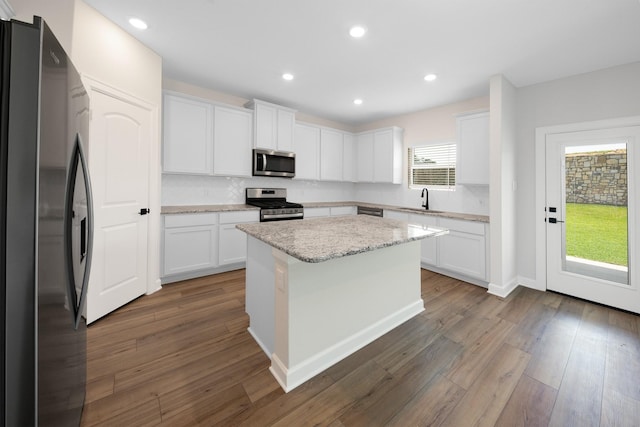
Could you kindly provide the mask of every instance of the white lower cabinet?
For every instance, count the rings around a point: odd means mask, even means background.
[[[338,216],[357,215],[357,206],[335,206],[333,207],[318,207],[304,208],[304,218],[307,219],[325,217],[334,216]]]
[[[487,280],[485,237],[485,224],[477,222],[456,220],[445,218],[439,218],[439,226],[450,230],[448,234],[439,238],[438,251],[438,266],[464,275],[470,277],[482,280]]]
[[[402,212],[390,210],[383,210],[383,217],[386,218],[404,221],[409,223],[409,214],[405,212]]]
[[[330,216],[330,208],[328,207],[324,207],[306,208],[305,206],[304,211],[304,219],[309,219],[313,218],[326,217]]]
[[[163,276],[183,273],[197,270],[215,268],[218,264],[218,215],[214,213],[205,213],[201,214],[164,215],[164,236]]]
[[[449,234],[433,238],[426,238],[421,241],[421,260],[424,265],[434,267],[434,270],[443,274],[463,279],[474,279],[478,282],[487,282],[488,278],[486,240],[488,235],[487,224],[481,222],[461,220],[441,217],[433,215],[411,214],[404,212],[389,210],[384,210],[384,217],[427,226],[435,226],[448,229]]]
[[[333,216],[341,216],[356,215],[357,213],[357,207],[355,206],[343,206],[339,207],[331,207],[330,210],[330,215]]]
[[[438,266],[438,240],[445,236],[433,238],[426,238],[421,241],[421,262],[429,265]],[[433,216],[413,214],[409,215],[409,222],[426,226],[438,226],[438,218]]]
[[[247,234],[237,229],[236,225],[240,223],[246,223],[259,222],[259,211],[243,211],[241,212],[224,212],[220,213],[219,241],[219,265],[224,265],[242,262],[246,262],[246,250]]]
[[[250,210],[248,211],[234,211],[215,213],[192,213],[164,215],[162,274],[164,283],[232,270],[246,261],[246,234],[236,229],[236,224],[254,222],[259,222],[259,210]]]

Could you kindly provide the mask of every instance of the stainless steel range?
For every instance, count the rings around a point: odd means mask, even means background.
[[[262,208],[260,209],[260,222],[283,220],[303,219],[303,205],[286,201],[286,188],[246,188],[246,204]]]

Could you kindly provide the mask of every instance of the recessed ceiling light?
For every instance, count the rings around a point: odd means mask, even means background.
[[[363,100],[358,98],[359,99],[354,99],[353,103],[356,105],[361,105],[363,102]]]
[[[293,80],[294,78],[293,74],[289,73],[284,73],[282,76],[283,79],[289,81]]]
[[[429,82],[433,81],[437,79],[437,75],[435,74],[427,74],[426,76],[425,74],[424,80]]]
[[[129,19],[129,23],[134,27],[141,30],[144,30],[148,28],[148,26],[146,22],[138,18],[133,17]]]
[[[363,27],[359,26],[355,26],[350,29],[349,33],[352,37],[356,38],[360,38],[361,37],[366,33],[366,29]]]

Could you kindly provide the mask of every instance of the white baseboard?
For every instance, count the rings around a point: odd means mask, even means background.
[[[160,279],[158,278],[157,280],[152,283],[152,287],[147,289],[146,295],[150,295],[162,289],[162,284]]]
[[[252,337],[253,337],[256,342],[261,348],[266,355],[272,360],[272,356],[270,352],[266,346],[258,337],[253,331],[250,326],[249,328],[248,326],[247,330]]]
[[[270,370],[285,392],[289,392],[321,372],[365,346],[391,330],[424,311],[424,300],[419,300],[373,324],[367,328],[339,342],[318,354],[313,356],[294,366],[287,368],[274,352],[271,358],[272,362]]]
[[[222,273],[235,270],[242,269],[246,267],[246,262],[240,262],[238,263],[230,264],[223,266],[215,268],[199,270],[176,274],[163,276],[161,279],[162,284],[166,284],[210,275]]]
[[[488,293],[497,296],[501,298],[505,298],[512,292],[516,289],[518,285],[518,281],[514,278],[503,285],[499,285],[492,282],[489,283],[488,289]]]
[[[459,273],[453,272],[449,270],[444,269],[425,263],[421,263],[421,268],[441,274],[450,277],[469,283],[486,288],[488,287],[488,282],[480,279],[470,277]]]
[[[541,291],[546,291],[546,287],[544,283],[540,283],[535,279],[530,278],[522,276],[518,276],[518,284],[523,286],[529,288]]]

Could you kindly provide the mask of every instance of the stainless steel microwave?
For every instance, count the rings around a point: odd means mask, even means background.
[[[295,154],[296,153],[261,149],[253,149],[253,176],[268,176],[293,178],[295,175]]]

